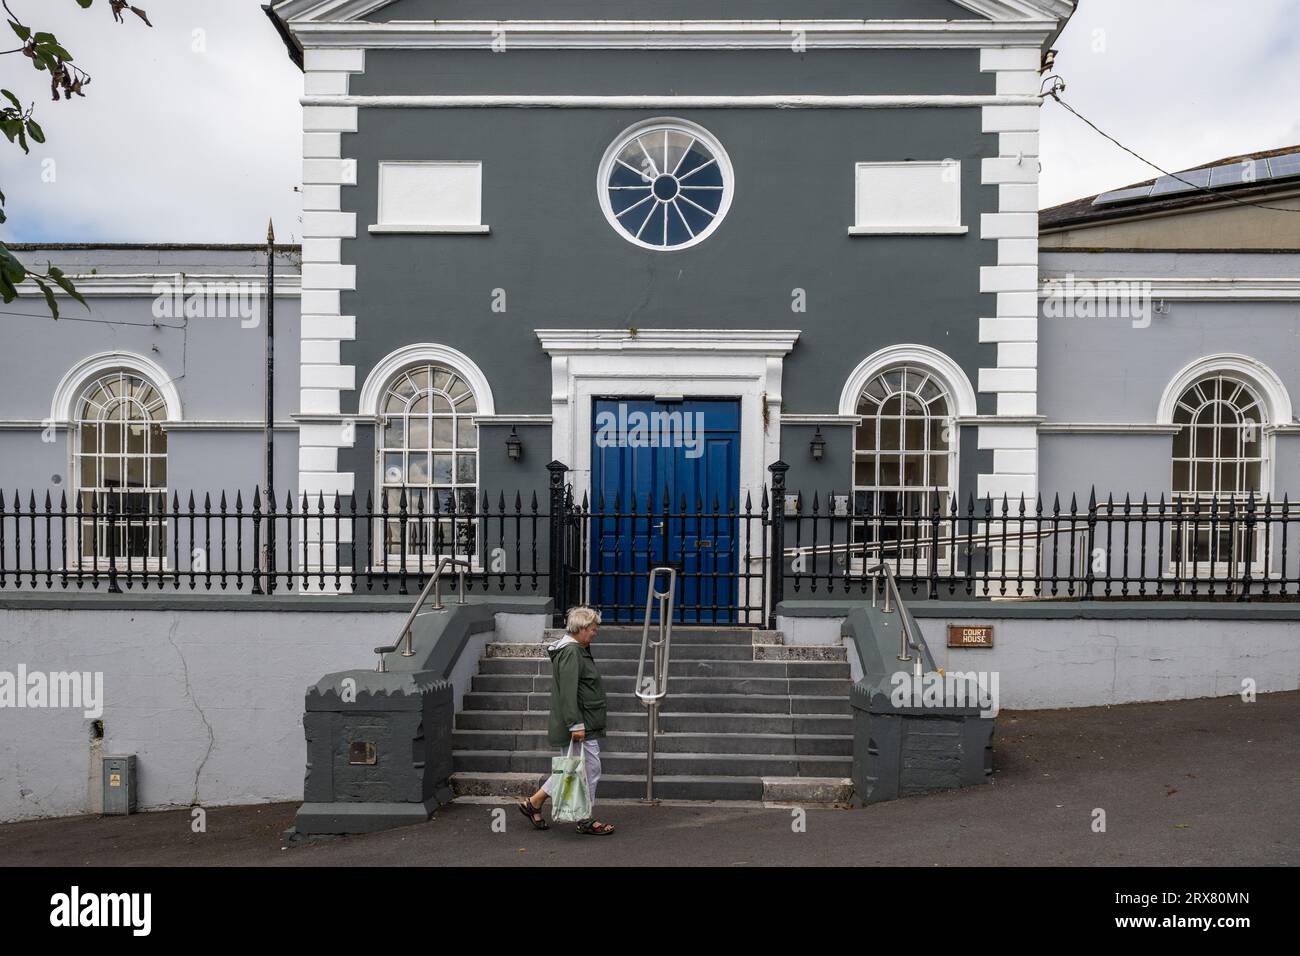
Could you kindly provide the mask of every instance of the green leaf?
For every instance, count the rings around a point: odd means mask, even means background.
[[[42,129],[34,120],[28,119],[26,122],[27,131],[33,140],[39,144],[44,144],[46,140]]]
[[[27,275],[27,268],[15,258],[5,245],[0,244],[0,275],[13,284],[21,282]]]
[[[53,291],[43,280],[33,275],[33,279],[44,296],[48,307],[54,319],[57,320],[60,316],[56,298]]]
[[[47,263],[48,275],[67,294],[88,310],[89,308],[84,298],[78,291],[62,270],[52,265],[52,263]]]
[[[77,0],[78,4],[84,9],[88,9],[91,7],[93,0]]]
[[[9,23],[15,34],[25,43],[31,38],[31,30],[28,28],[11,20]]]
[[[10,101],[17,110],[22,111],[22,104],[12,92],[6,89],[4,90],[0,90],[0,93]]]

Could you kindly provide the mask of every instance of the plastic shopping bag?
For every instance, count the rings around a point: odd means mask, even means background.
[[[591,818],[591,803],[586,770],[585,749],[581,743],[576,741],[578,754],[573,755],[573,743],[569,748],[569,754],[552,758],[552,778],[560,777],[552,791],[552,817],[555,822],[578,822]]]

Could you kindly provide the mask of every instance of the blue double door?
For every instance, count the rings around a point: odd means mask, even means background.
[[[730,623],[735,621],[739,538],[740,406],[735,400],[646,401],[611,398],[594,401],[590,532],[591,554],[591,602],[601,609],[606,621],[640,622],[644,619],[648,572],[654,567],[669,566],[678,569],[675,620],[685,623]]]

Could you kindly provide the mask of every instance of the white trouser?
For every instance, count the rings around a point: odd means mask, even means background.
[[[583,740],[583,748],[585,756],[585,766],[590,800],[594,806],[597,786],[601,773],[600,749],[598,741],[593,739]],[[552,775],[544,784],[542,788],[549,796],[553,796],[552,790],[553,782],[556,778]],[[560,752],[561,756],[576,755],[575,748],[567,747]]]

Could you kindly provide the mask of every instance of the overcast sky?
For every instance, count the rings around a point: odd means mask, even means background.
[[[274,216],[279,238],[289,242],[299,235],[300,76],[256,0],[134,0],[148,11],[155,27],[113,23],[105,1],[83,12],[73,0],[7,0],[13,12],[31,25],[52,31],[94,78],[86,99],[52,104],[40,76],[19,56],[0,57],[0,81],[25,100],[35,100],[48,143],[27,156],[0,140],[0,187],[8,197],[9,222],[0,232],[9,241],[118,241],[257,242],[264,236],[267,216]],[[1070,85],[1064,96],[1093,122],[1168,169],[1184,169],[1239,153],[1300,144],[1300,0],[1085,0],[1060,41],[1057,70]],[[1049,101],[1043,112],[1041,202],[1045,207],[1156,175]]]

